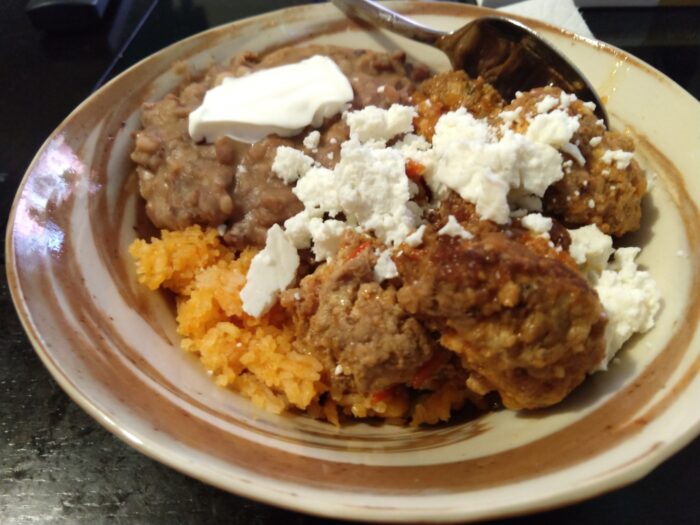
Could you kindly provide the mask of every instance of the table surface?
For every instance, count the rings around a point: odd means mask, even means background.
[[[136,452],[103,429],[64,394],[41,364],[30,345],[15,313],[4,278],[0,284],[0,524],[111,523],[182,524],[209,523],[241,524],[304,523],[317,524],[330,522],[267,506],[215,489],[178,473]],[[26,0],[5,0],[0,3],[0,58],[2,111],[0,121],[0,214],[4,231],[11,202],[26,167],[45,138],[70,111],[104,81],[140,59],[174,41],[220,23],[302,2],[272,0],[112,0],[104,24],[80,34],[44,35],[32,27],[22,10]],[[505,520],[498,523],[524,524],[550,522],[613,524],[628,523],[700,523],[700,439],[696,440],[639,482],[589,501],[541,514]],[[648,61],[700,99],[700,7],[586,10],[582,13],[595,35]]]

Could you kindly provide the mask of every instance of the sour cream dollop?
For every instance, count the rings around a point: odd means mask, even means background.
[[[349,81],[333,60],[325,56],[317,55],[297,63],[258,71],[242,77],[227,77],[219,85],[206,92],[202,105],[189,114],[189,135],[196,141],[214,142],[219,136],[228,136],[241,142],[254,143],[271,134],[290,136],[298,134],[308,125],[319,127],[324,120],[342,111],[347,103],[353,101],[353,90]]]

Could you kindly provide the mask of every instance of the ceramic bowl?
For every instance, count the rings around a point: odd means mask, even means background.
[[[364,520],[405,521],[462,521],[534,511],[590,497],[640,478],[699,433],[700,347],[696,331],[700,294],[698,201],[700,197],[700,104],[671,80],[625,52],[543,24],[527,21],[574,61],[607,99],[613,127],[637,138],[639,157],[656,180],[644,204],[643,230],[627,241],[644,247],[640,260],[657,279],[664,299],[655,329],[630,341],[607,373],[594,375],[560,406],[532,413],[500,412],[435,428],[407,428],[354,424],[339,429],[298,415],[273,416],[255,409],[247,400],[214,385],[197,360],[179,349],[171,303],[137,285],[126,249],[144,218],[128,156],[141,102],[160,98],[181,81],[172,64],[182,61],[197,71],[247,49],[259,51],[283,45],[316,42],[375,49],[399,49],[439,70],[448,68],[447,62],[437,51],[392,35],[356,25],[328,4],[288,9],[218,27],[175,44],[142,61],[106,85],[77,108],[46,141],[29,168],[16,197],[6,238],[8,278],[19,315],[40,358],[67,393],[108,430],[149,456],[212,485],[270,504],[321,515]],[[398,3],[393,6],[431,26],[449,31],[484,13],[474,7],[444,3]]]

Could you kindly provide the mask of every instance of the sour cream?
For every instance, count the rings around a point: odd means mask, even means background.
[[[241,142],[254,143],[271,134],[286,136],[296,135],[309,125],[319,127],[324,120],[342,111],[347,103],[353,101],[353,92],[351,84],[333,60],[324,56],[317,55],[297,63],[258,71],[242,77],[229,77],[224,79],[221,84],[208,91],[205,95],[202,105],[189,114],[189,135],[196,141],[214,142],[219,136],[228,136]]]

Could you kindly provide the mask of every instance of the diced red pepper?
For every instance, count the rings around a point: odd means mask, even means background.
[[[380,402],[385,400],[390,397],[394,394],[395,386],[393,386],[386,389],[373,393],[371,399],[371,404],[376,404]]]
[[[405,169],[407,177],[415,182],[419,181],[425,172],[425,166],[418,162],[412,159],[408,159],[405,164]]]
[[[411,385],[414,389],[418,389],[429,379],[434,376],[441,367],[446,363],[448,356],[447,352],[439,352],[434,354],[431,358],[418,368],[412,380]]]
[[[370,247],[371,243],[371,242],[367,241],[367,242],[362,243],[353,250],[348,258],[348,260],[352,260],[365,250]]]

